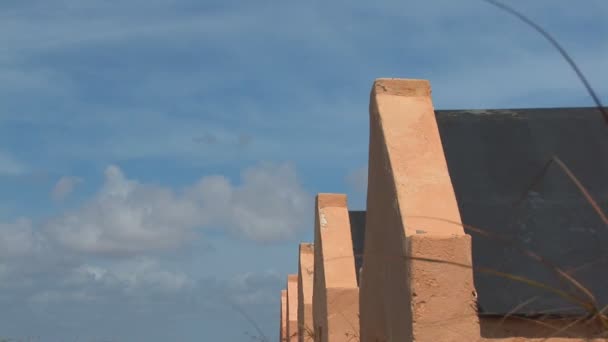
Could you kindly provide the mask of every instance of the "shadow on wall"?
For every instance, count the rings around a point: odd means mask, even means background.
[[[555,162],[547,166],[553,156],[558,156],[592,193],[604,211],[608,211],[608,135],[601,118],[593,108],[556,108],[552,109],[522,109],[478,112],[474,111],[438,111],[436,115],[449,170],[463,222],[498,236],[504,236],[513,240],[513,246],[472,233],[474,266],[480,268],[486,268],[535,280],[544,284],[563,285],[565,291],[577,290],[564,284],[562,278],[545,265],[533,261],[514,245],[532,251],[565,270],[593,293],[600,308],[608,304],[608,273],[601,271],[608,269],[608,251],[606,247],[608,228],[573,182]],[[476,272],[475,279],[481,313],[535,315],[548,312],[559,315],[583,315],[587,313],[559,296],[518,281],[512,281],[492,275]],[[527,301],[531,301],[514,311],[517,306]]]

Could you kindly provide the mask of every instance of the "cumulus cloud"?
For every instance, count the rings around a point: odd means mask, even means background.
[[[51,193],[51,196],[54,201],[60,201],[64,199],[72,193],[78,184],[83,182],[82,178],[69,176],[64,176],[59,179],[55,185]]]
[[[34,256],[44,251],[47,247],[45,237],[34,229],[31,220],[24,218],[20,218],[10,223],[0,223],[0,261],[12,258],[21,258]]]
[[[242,172],[240,182],[234,182],[224,176],[216,175],[202,177],[196,182],[177,191],[167,187],[142,183],[127,177],[117,165],[108,166],[105,171],[105,180],[97,194],[80,206],[46,221],[36,222],[23,218],[7,223],[0,223],[0,261],[17,258],[61,262],[71,258],[70,253],[105,256],[127,256],[141,255],[180,248],[197,238],[199,234],[212,229],[225,231],[235,237],[261,242],[274,241],[290,237],[307,223],[313,198],[302,188],[293,165],[264,163],[246,169]],[[78,182],[71,179],[68,183]],[[3,273],[7,272],[5,264]]]
[[[91,253],[136,253],[144,251],[173,247],[189,237],[193,223],[192,218],[197,214],[194,204],[176,197],[170,189],[144,185],[126,178],[118,167],[111,166],[106,169],[104,185],[95,197],[79,208],[51,221],[48,226],[53,237],[63,246],[76,251]]]
[[[35,164],[44,167],[86,160],[104,163],[116,160],[143,160],[159,163],[169,159],[190,165],[235,165],[252,160],[293,159],[316,166],[321,159],[327,169],[350,162],[366,153],[368,90],[374,77],[390,76],[431,79],[436,108],[480,108],[591,104],[589,99],[562,59],[541,37],[511,17],[479,2],[338,1],[293,3],[234,6],[224,1],[212,11],[197,1],[141,1],[114,2],[65,0],[53,8],[42,2],[2,2],[0,29],[17,33],[3,39],[0,73],[4,119],[19,125],[3,125],[9,146],[31,146],[25,162],[0,152],[0,175],[21,175]],[[184,266],[171,267],[152,257],[159,251],[181,248],[204,229],[220,229],[247,240],[268,241],[288,237],[310,218],[312,200],[301,187],[292,166],[271,164],[249,168],[238,181],[220,175],[204,177],[180,190],[135,181],[116,167],[108,167],[101,190],[83,205],[41,224],[24,219],[0,225],[0,296],[4,313],[0,327],[4,334],[20,324],[23,332],[38,331],[51,340],[67,340],[67,336],[50,336],[64,329],[40,330],[34,314],[14,312],[28,307],[15,300],[29,297],[31,305],[51,305],[44,322],[70,322],[87,336],[110,330],[124,340],[200,340],[200,332],[229,341],[242,341],[242,333],[233,317],[201,319],[199,311],[187,324],[198,336],[179,336],[186,326],[181,318],[171,332],[166,323],[190,304],[193,291],[211,296],[223,291],[238,303],[257,303],[256,318],[264,317],[260,312],[279,307],[264,301],[277,300],[276,291],[283,283],[271,274],[244,274],[231,280],[196,282],[180,272]],[[570,52],[604,99],[607,52],[602,27],[581,31],[581,24],[599,22],[608,5],[602,0],[589,1],[587,6],[573,6],[566,0],[547,4],[523,2],[517,6],[554,34]],[[357,195],[365,193],[367,171],[361,167],[345,177]],[[56,200],[68,197],[79,184],[66,179],[50,196]],[[134,312],[127,298],[140,295],[141,312]],[[395,43],[395,32],[416,32]],[[40,128],[24,135],[13,127]],[[277,324],[274,310],[265,321]],[[167,308],[167,302],[178,303],[179,308]],[[76,311],[71,303],[85,303]],[[158,308],[150,304],[161,297]],[[234,127],[246,127],[248,135]]]
[[[127,335],[138,329],[121,325],[136,315],[149,315],[148,320],[155,321],[157,312],[168,312],[190,320],[195,325],[203,316],[220,311],[225,322],[236,314],[230,306],[236,305],[246,311],[272,316],[267,307],[276,307],[276,294],[282,284],[278,272],[247,273],[233,277],[219,278],[205,272],[203,278],[195,278],[181,263],[159,258],[158,249],[180,248],[199,229],[223,229],[241,237],[261,241],[275,240],[292,234],[309,215],[310,196],[301,188],[294,167],[288,164],[265,163],[243,170],[239,181],[233,181],[223,176],[207,176],[179,190],[144,183],[127,177],[119,167],[111,165],[105,169],[105,180],[97,193],[80,207],[47,221],[37,222],[24,218],[0,225],[0,302],[7,309],[3,318],[10,329],[2,329],[8,334],[26,330],[34,326],[47,337],[58,333],[58,326],[89,335],[104,333],[98,319],[115,319],[114,327],[122,327]]]
[[[156,257],[143,256],[107,261],[94,258],[81,258],[73,263],[53,264],[48,264],[45,269],[32,268],[30,263],[18,259],[0,261],[0,278],[2,282],[0,286],[4,293],[12,293],[12,298],[0,298],[0,303],[8,301],[21,301],[38,308],[42,305],[57,304],[69,302],[73,304],[82,304],[88,302],[99,302],[138,298],[167,297],[178,296],[182,293],[193,290],[197,286],[197,281],[179,269],[180,264],[163,263]]]
[[[198,228],[208,228],[223,229],[239,237],[259,241],[271,241],[290,237],[297,230],[303,226],[310,211],[311,198],[301,186],[294,168],[288,164],[261,164],[243,171],[240,184],[234,184],[224,176],[207,176],[178,192],[168,188],[142,183],[127,178],[118,166],[109,166],[105,172],[105,181],[99,192],[81,207],[52,220],[47,225],[47,230],[56,242],[73,251],[98,254],[132,254],[174,248],[195,237]]]
[[[200,180],[189,192],[189,196],[202,204],[203,211],[210,224],[224,227],[242,237],[260,241],[269,241],[289,237],[306,223],[306,219],[309,215],[312,201],[311,197],[306,193],[300,184],[294,168],[289,164],[278,165],[268,163],[244,170],[241,175],[241,184],[234,186],[226,178],[219,176],[207,177]]]
[[[276,293],[280,290],[282,284],[276,272],[254,272],[225,278],[207,277],[193,279],[176,270],[179,266],[161,265],[157,259],[137,258],[127,262],[119,262],[112,265],[101,265],[94,262],[88,262],[79,267],[73,268],[63,276],[57,271],[54,278],[36,278],[37,287],[10,292],[10,296],[0,298],[3,308],[3,334],[14,335],[16,331],[28,332],[33,328],[46,339],[55,340],[76,339],[77,335],[88,338],[95,336],[116,337],[129,340],[155,340],[159,334],[178,336],[185,325],[202,329],[208,335],[220,325],[225,334],[234,330],[234,320],[240,320],[239,312],[255,313],[254,318],[264,328],[269,328],[263,322],[275,315],[278,305]],[[243,325],[228,341],[236,341],[246,331],[254,328]],[[108,323],[119,336],[107,336]],[[149,339],[139,334],[137,330],[145,330]],[[232,325],[223,326],[223,322],[232,322]],[[137,319],[146,321],[133,323]]]
[[[161,293],[172,293],[181,291],[194,285],[194,281],[188,276],[182,272],[164,269],[162,265],[155,259],[148,257],[138,257],[111,264],[110,266],[100,266],[89,264],[84,264],[72,269],[62,284],[67,285],[83,287],[92,287],[101,286],[120,290],[125,294],[139,294],[143,291],[148,293],[152,292]]]

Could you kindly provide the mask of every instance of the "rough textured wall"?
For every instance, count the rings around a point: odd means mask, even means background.
[[[287,341],[287,291],[285,290],[281,290],[281,298],[280,319],[280,341],[283,342]]]
[[[577,342],[581,341],[590,342],[603,342],[608,341],[608,338],[598,336],[607,336],[597,324],[583,322],[570,318],[548,318],[533,320],[527,318],[512,316],[508,318],[496,316],[494,317],[481,317],[481,331],[482,337],[481,341],[494,342],[521,342],[525,341],[544,342]]]
[[[298,285],[298,299],[299,303],[298,308],[298,342],[310,342],[314,341],[313,303],[314,263],[314,245],[310,243],[301,243],[299,246]]]
[[[298,278],[297,274],[288,274],[287,289],[287,337],[289,342],[294,342],[298,341],[298,322],[297,318],[298,312]]]
[[[460,217],[446,163],[430,96],[430,84],[423,80],[380,79],[374,83],[370,101],[370,143],[364,267],[360,293],[361,341],[464,341],[480,337],[475,305],[475,292],[471,267],[470,239],[459,224]],[[443,320],[443,329],[437,329],[437,319]]]
[[[497,235],[512,238],[517,246],[532,250],[567,271],[594,294],[600,308],[608,305],[608,233],[607,227],[564,171],[555,163],[547,164],[553,156],[559,157],[587,189],[604,211],[608,213],[608,129],[596,108],[539,108],[535,109],[472,110],[436,111],[436,118],[463,222]],[[531,313],[550,310],[554,313],[574,314],[573,304],[558,296],[520,282],[510,281],[494,275],[476,272],[475,279],[481,307],[485,313],[508,313],[515,309],[517,313]],[[502,241],[471,233],[473,237],[473,255],[476,266],[517,274],[543,283],[569,290],[554,272]]]
[[[315,341],[320,342],[352,341],[353,336],[358,334],[359,327],[358,316],[358,291],[348,210],[345,195],[335,194],[319,194],[316,199],[315,226],[313,311],[313,317],[315,324]]]
[[[365,239],[365,211],[349,211],[350,222],[351,230],[351,235],[353,243],[353,249],[355,261],[355,271],[357,278],[358,286],[360,282],[359,274],[363,264],[364,241]]]

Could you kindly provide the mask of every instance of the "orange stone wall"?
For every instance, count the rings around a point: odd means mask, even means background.
[[[287,289],[287,341],[292,342],[298,342],[298,322],[297,318],[298,312],[298,274],[288,274]]]
[[[314,245],[310,243],[301,243],[299,247],[298,282],[298,342],[310,342],[314,341],[313,303],[314,266]]]
[[[430,95],[431,91],[429,83],[423,80],[378,79],[373,85],[370,102],[370,134],[366,231],[362,286],[360,291],[361,331],[362,341],[466,341],[480,337],[475,304],[475,291],[471,266],[470,236],[465,235],[462,227],[442,220],[460,222],[460,217],[441,143]],[[444,322],[441,329],[437,329],[437,322]],[[431,262],[424,259],[436,259],[444,262]]]
[[[287,329],[292,341],[338,342],[343,341],[383,342],[544,341],[550,342],[608,341],[604,338],[597,338],[598,328],[571,320],[523,320],[516,317],[478,317],[472,267],[471,237],[464,232],[436,121],[429,82],[424,80],[378,79],[373,86],[370,99],[370,140],[364,256],[359,286],[356,281],[352,240],[346,196],[341,194],[319,194],[316,198],[314,244],[301,244],[299,250],[298,276],[290,275],[286,295],[282,291],[281,337]],[[314,329],[312,336],[307,328],[310,323]]]
[[[280,320],[280,324],[279,328],[280,330],[279,334],[280,338],[280,341],[283,342],[287,341],[287,291],[285,290],[281,290],[281,297]]]
[[[352,341],[353,336],[358,336],[359,326],[358,314],[359,310],[358,299],[359,292],[355,274],[355,264],[346,196],[341,194],[319,194],[316,199],[315,224],[313,311],[315,342],[325,342]]]

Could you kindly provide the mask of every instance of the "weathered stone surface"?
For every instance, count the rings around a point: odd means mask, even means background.
[[[552,157],[556,156],[567,165],[595,199],[604,212],[608,212],[608,129],[596,108],[550,108],[538,109],[436,111],[436,116],[443,145],[463,222],[484,230],[494,235],[504,236],[514,240],[514,246],[473,232],[473,253],[475,266],[517,275],[566,290],[574,290],[549,268],[535,261],[514,247],[518,246],[533,251],[571,274],[594,294],[600,308],[608,304],[608,259],[608,225],[603,222],[571,180],[555,162],[549,165],[543,178],[538,177]],[[572,314],[583,311],[559,296],[527,284],[476,271],[475,280],[483,313],[507,313],[532,314],[551,310],[553,314]],[[528,190],[537,179],[537,184]]]
[[[298,342],[310,342],[314,341],[313,302],[314,268],[314,245],[310,243],[301,243],[299,247],[298,284]]]
[[[357,333],[359,328],[358,315],[358,289],[355,270],[355,263],[350,225],[350,219],[347,206],[346,196],[341,194],[319,194],[316,199],[315,223],[314,266],[313,313],[315,341],[322,342],[352,341],[350,334]]]

